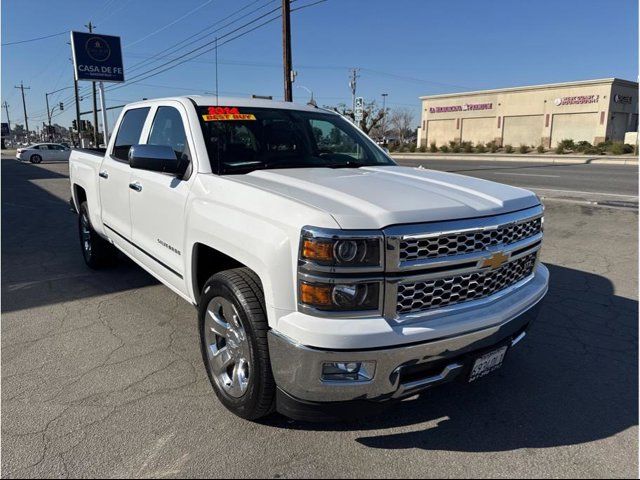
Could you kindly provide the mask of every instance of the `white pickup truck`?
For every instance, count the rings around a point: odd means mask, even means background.
[[[293,418],[311,420],[347,418],[384,407],[450,380],[472,382],[501,366],[507,352],[523,338],[548,288],[548,269],[538,261],[543,235],[543,207],[533,192],[454,174],[396,165],[382,149],[342,116],[320,108],[265,100],[191,96],[144,101],[124,107],[105,152],[75,150],[70,157],[71,199],[79,215],[79,234],[84,260],[93,269],[108,264],[119,250],[197,308],[203,360],[214,391],[226,408],[246,419],[258,419],[276,410]]]

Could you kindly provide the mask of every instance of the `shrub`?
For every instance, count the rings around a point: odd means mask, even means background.
[[[401,153],[403,153],[407,151],[408,149],[408,147],[404,144],[400,145],[400,146],[398,150]]]
[[[561,146],[562,144],[563,149],[570,150],[575,150],[575,146],[576,148],[574,141],[571,139],[563,139],[560,143]]]
[[[598,143],[596,146],[601,149],[603,150],[607,150],[610,149],[613,143],[612,141],[608,140],[606,140],[606,141]]]
[[[416,144],[411,144],[409,147],[409,151],[412,153],[414,153],[415,152],[417,147]]]
[[[512,145],[508,144],[507,146],[506,144],[504,148],[506,153],[510,153],[509,154],[514,152],[514,149]]]
[[[545,149],[543,145],[541,143],[537,148],[537,152],[541,154],[545,152]]]
[[[529,148],[528,146],[524,144],[520,144],[520,145],[518,149],[520,154],[525,154],[529,152]]]
[[[458,153],[461,151],[461,147],[460,143],[456,142],[450,142],[451,150],[454,153]]]
[[[473,151],[473,146],[472,142],[471,142],[466,141],[461,143],[462,150],[466,153],[472,153]]]
[[[477,144],[475,150],[478,153],[486,153],[487,149],[483,143],[481,142]]]
[[[424,153],[428,150],[427,149],[425,145],[421,145],[418,150],[420,151],[418,152]]]
[[[497,152],[499,148],[498,144],[494,141],[491,141],[487,143],[487,146],[492,154]]]
[[[628,144],[624,144],[620,142],[617,142],[612,144],[611,148],[611,152],[615,155],[619,155],[624,154],[631,153],[635,150],[633,146]]]
[[[443,145],[440,147],[440,151],[444,153],[450,152],[449,151],[449,147],[447,145]]]
[[[600,155],[604,154],[604,151],[600,148],[596,146],[590,146],[583,151],[584,154],[593,155]]]
[[[434,142],[432,142],[429,148],[430,152],[437,152],[438,149],[436,143]]]
[[[575,150],[578,152],[583,152],[583,153],[588,149],[592,148],[593,147],[590,142],[586,141],[580,141],[575,145]]]
[[[555,153],[558,154],[564,154],[565,152],[565,148],[562,143],[561,141],[556,147],[555,149]]]

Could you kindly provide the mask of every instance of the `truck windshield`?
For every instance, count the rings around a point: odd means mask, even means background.
[[[369,166],[396,165],[393,161],[375,146],[368,138],[340,116],[328,113],[264,108],[222,107],[197,107],[213,172],[220,174],[241,174],[260,169],[297,168],[354,168]]]

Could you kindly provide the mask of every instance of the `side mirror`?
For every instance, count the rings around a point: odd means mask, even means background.
[[[131,168],[147,170],[171,174],[178,174],[181,162],[176,158],[176,154],[171,146],[163,145],[156,145],[138,144],[130,146],[129,153],[129,164]]]

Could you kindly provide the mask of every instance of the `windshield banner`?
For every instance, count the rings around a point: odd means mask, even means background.
[[[209,107],[207,114],[202,115],[203,121],[217,121],[240,120],[257,120],[253,114],[243,114],[239,112],[238,108],[234,107]]]

